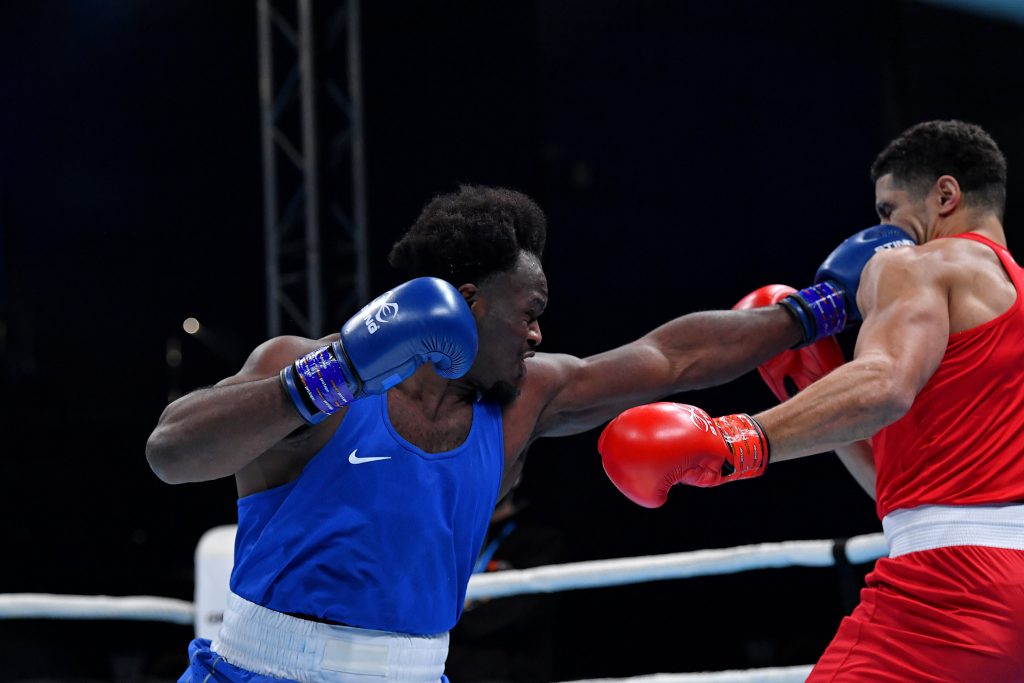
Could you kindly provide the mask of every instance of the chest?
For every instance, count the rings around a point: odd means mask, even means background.
[[[463,444],[468,437],[472,426],[473,416],[472,405],[460,405],[436,415],[427,415],[415,405],[399,396],[389,398],[388,413],[392,427],[404,439],[428,453],[439,453],[452,450]]]

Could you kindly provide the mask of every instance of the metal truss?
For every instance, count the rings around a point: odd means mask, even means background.
[[[257,0],[259,39],[259,87],[262,133],[267,302],[267,329],[270,337],[291,333],[318,339],[325,332],[325,318],[332,329],[369,296],[365,156],[362,111],[359,0],[315,3],[311,0]]]

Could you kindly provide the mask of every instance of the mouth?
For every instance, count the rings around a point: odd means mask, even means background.
[[[528,373],[527,369],[526,360],[534,356],[536,352],[530,351],[523,354],[520,359],[519,363],[519,367],[517,377],[517,381],[521,381],[526,377]]]

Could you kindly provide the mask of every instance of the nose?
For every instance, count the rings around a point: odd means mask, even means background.
[[[531,348],[535,348],[542,342],[542,335],[538,321],[533,321],[528,327],[527,342]]]

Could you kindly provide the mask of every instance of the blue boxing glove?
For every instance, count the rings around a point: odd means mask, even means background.
[[[315,424],[352,402],[367,395],[383,393],[411,375],[425,362],[432,362],[438,375],[451,379],[463,376],[470,368],[476,356],[478,340],[475,320],[468,305],[455,287],[438,278],[424,277],[409,281],[383,294],[364,307],[343,325],[339,340],[307,354],[280,371],[280,379],[297,410],[308,423]]]
[[[861,321],[861,315],[856,305],[856,295],[862,270],[874,254],[881,250],[917,244],[910,235],[893,225],[882,224],[865,229],[846,239],[825,259],[815,276],[815,284],[792,294],[780,302],[797,318],[803,329],[803,339],[797,348],[842,331],[848,321]]]

